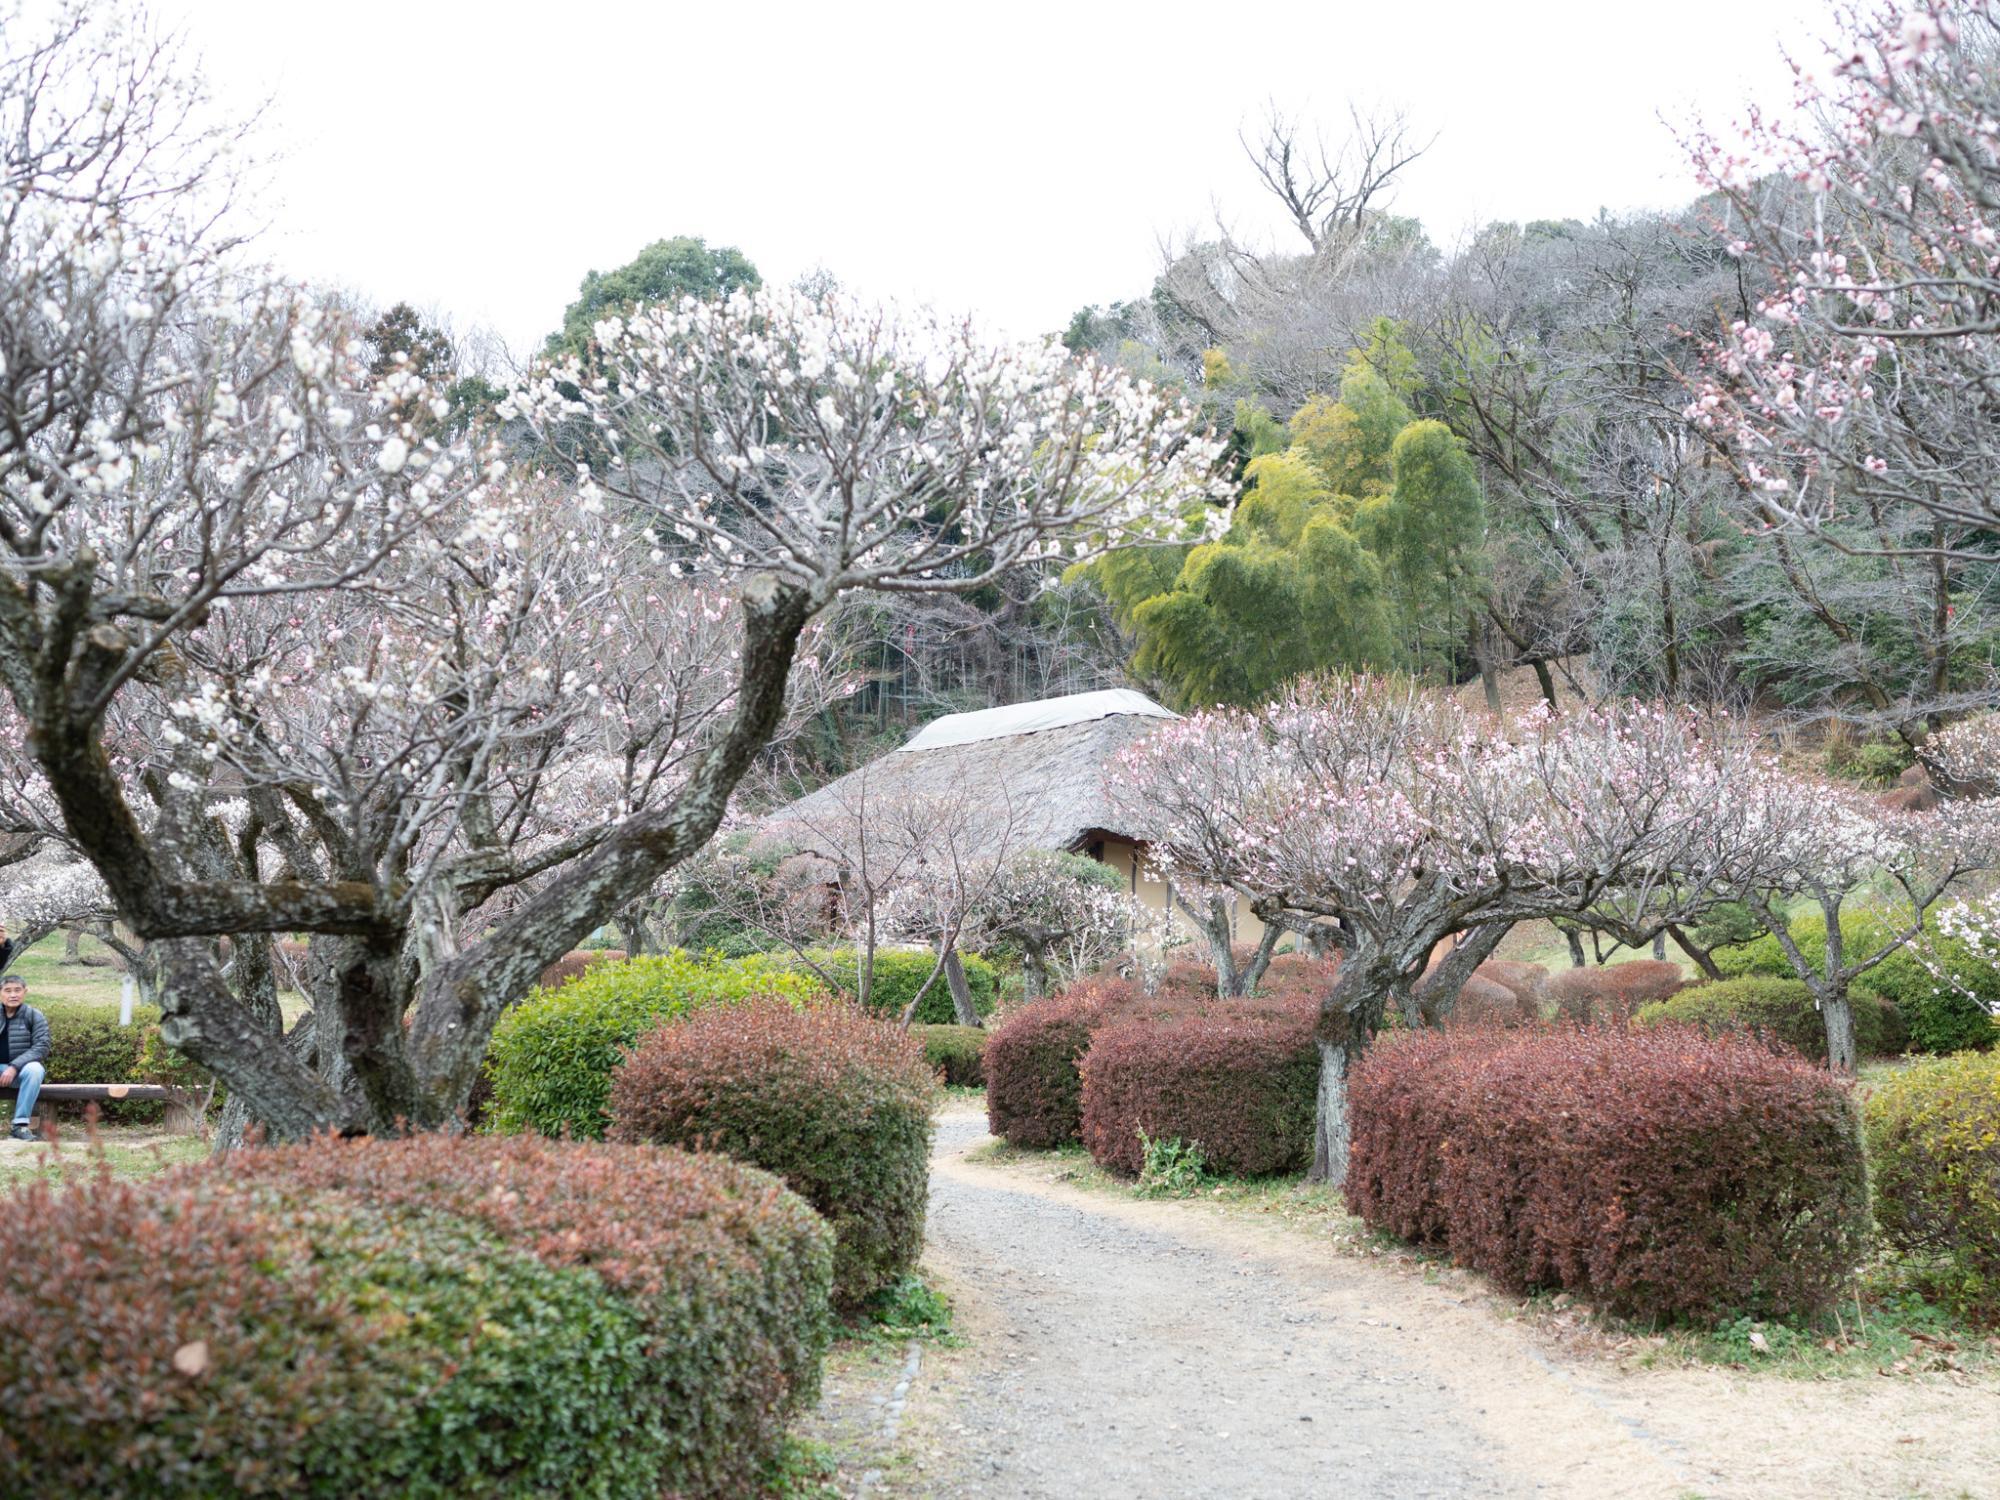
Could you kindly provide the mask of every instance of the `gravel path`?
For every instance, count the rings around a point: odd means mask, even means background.
[[[1580,1500],[1867,1500],[2000,1495],[2000,1372],[1808,1381],[1717,1369],[1622,1369],[1605,1357],[1571,1357],[1467,1273],[1383,1262],[1286,1225],[1196,1202],[1156,1202],[1072,1186],[1049,1159],[966,1161],[966,1151],[987,1139],[983,1113],[960,1106],[939,1118],[926,1263],[950,1289],[965,1347],[936,1350],[909,1391],[905,1457],[889,1476],[884,1495],[991,1500],[1259,1500],[1263,1497],[1576,1497]]]
[[[1454,1394],[1421,1360],[1413,1361],[1386,1320],[1370,1324],[1316,1304],[1311,1289],[1284,1284],[1283,1269],[1247,1261],[1239,1246],[1170,1228],[1141,1227],[1078,1195],[1044,1196],[1027,1190],[1010,1174],[968,1167],[954,1159],[986,1133],[979,1116],[952,1113],[941,1121],[929,1223],[932,1259],[951,1267],[960,1302],[998,1334],[999,1356],[971,1375],[958,1415],[960,1467],[951,1494],[999,1497],[1285,1497],[1323,1495],[1488,1497],[1524,1493],[1500,1476],[1493,1453],[1460,1419]]]

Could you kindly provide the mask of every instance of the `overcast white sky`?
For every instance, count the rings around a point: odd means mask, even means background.
[[[1780,107],[1789,95],[1780,46],[1810,53],[1827,26],[1827,0],[1683,0],[1671,5],[1539,0],[1171,6],[1162,3],[854,4],[436,3],[432,0],[346,0],[331,6],[261,0],[167,0],[226,100],[273,99],[269,142],[280,151],[266,253],[299,274],[448,313],[456,328],[487,325],[524,351],[555,325],[586,269],[617,266],[654,238],[685,233],[742,248],[772,281],[823,266],[859,292],[978,312],[1010,333],[1058,330],[1078,305],[1138,294],[1150,283],[1160,237],[1200,223],[1217,204],[1243,227],[1269,222],[1235,133],[1271,100],[1338,129],[1350,100],[1395,104],[1438,139],[1397,200],[1443,241],[1477,219],[1550,217],[1676,203],[1694,191],[1664,117],[1728,121],[1753,96]]]

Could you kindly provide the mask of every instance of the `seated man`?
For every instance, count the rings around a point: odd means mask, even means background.
[[[18,1089],[11,1133],[13,1140],[36,1140],[31,1121],[51,1048],[50,1027],[41,1011],[26,1004],[27,985],[19,976],[11,974],[0,980],[0,1087],[14,1086]]]

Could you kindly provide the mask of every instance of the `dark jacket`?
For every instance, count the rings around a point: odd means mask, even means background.
[[[10,1020],[0,1009],[0,1067],[20,1067],[31,1062],[47,1063],[51,1050],[51,1033],[46,1017],[34,1006],[24,1003]]]

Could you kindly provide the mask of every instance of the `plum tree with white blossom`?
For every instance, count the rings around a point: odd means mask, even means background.
[[[845,591],[972,589],[1023,560],[1083,555],[1153,534],[1214,491],[1218,448],[1174,399],[1049,347],[995,348],[969,327],[775,293],[636,311],[599,328],[592,366],[551,369],[504,412],[556,443],[589,424],[589,468],[558,482],[519,469],[491,434],[448,435],[444,396],[404,363],[371,374],[360,334],[299,291],[251,270],[196,184],[227,171],[234,136],[201,127],[205,105],[168,45],[78,11],[37,49],[10,25],[0,79],[7,151],[0,177],[0,681],[21,722],[20,768],[41,779],[68,843],[100,872],[122,920],[159,954],[165,1039],[212,1070],[272,1135],[449,1127],[469,1094],[493,1021],[547,964],[703,845],[798,690],[800,645],[816,616]],[[286,931],[313,935],[314,1015],[290,1036],[220,968],[218,939],[258,945]]]
[[[1142,905],[1122,885],[1115,871],[1089,857],[1048,850],[1025,849],[995,862],[971,890],[965,920],[965,932],[981,943],[1011,943],[1022,952],[1024,989],[1034,999],[1109,963],[1130,948],[1145,916]]]

